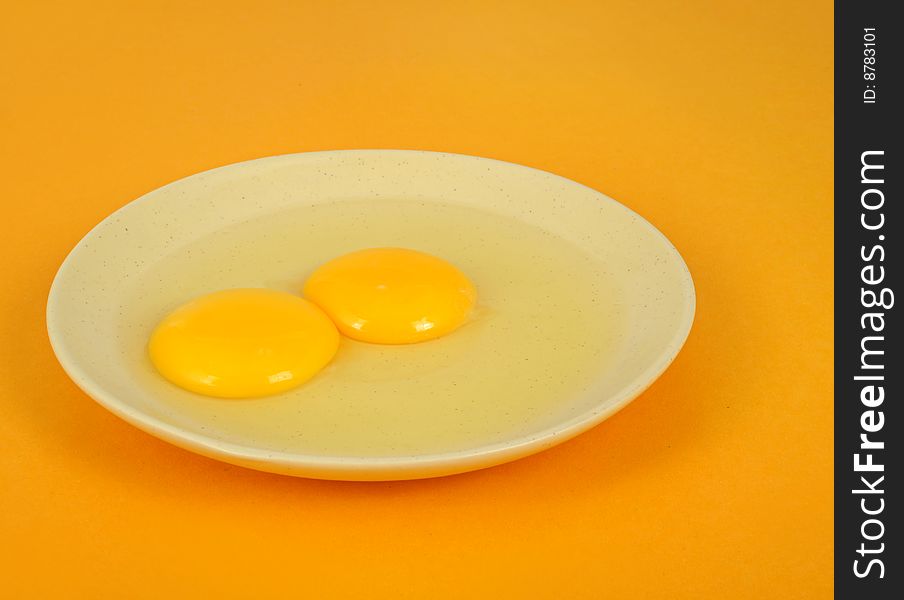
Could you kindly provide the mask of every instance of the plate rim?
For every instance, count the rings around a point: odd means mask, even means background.
[[[64,371],[80,389],[100,405],[132,425],[167,442],[212,458],[260,470],[268,470],[267,465],[279,467],[271,472],[327,479],[404,479],[439,476],[488,467],[535,453],[577,436],[602,422],[626,406],[655,382],[674,361],[688,339],[696,314],[696,288],[686,261],[671,241],[655,226],[632,209],[590,186],[552,172],[518,163],[468,154],[412,149],[339,149],[271,155],[232,163],[193,173],[152,189],[115,210],[90,229],[69,251],[55,274],[48,293],[45,313],[47,333],[53,352]],[[363,154],[383,153],[418,154],[486,161],[543,173],[571,186],[576,186],[628,212],[673,252],[681,269],[682,292],[685,296],[685,310],[680,316],[678,329],[652,362],[634,380],[634,384],[618,393],[605,398],[607,405],[601,409],[598,405],[540,431],[506,440],[448,452],[392,456],[336,456],[303,454],[270,450],[223,440],[181,428],[137,409],[106,390],[80,366],[78,358],[68,351],[63,342],[62,328],[56,317],[56,305],[61,302],[61,280],[96,231],[136,205],[151,201],[158,192],[192,178],[211,175],[219,171],[262,162],[273,162],[340,154]],[[429,468],[437,472],[429,475],[404,475],[405,471],[423,471]],[[321,471],[332,472],[334,476],[305,474]],[[401,476],[384,477],[398,471]],[[361,477],[368,472],[376,477]]]

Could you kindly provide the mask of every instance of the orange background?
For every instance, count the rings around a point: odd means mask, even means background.
[[[4,228],[0,237],[0,596],[7,598],[733,598],[828,598],[832,591],[832,98],[833,15],[827,2],[626,1],[560,2],[244,2],[10,3],[0,23],[0,199]],[[179,450],[128,426],[91,401],[68,380],[50,352],[44,325],[44,302],[55,270],[76,241],[113,209],[166,182],[215,166],[279,153],[340,148],[415,148],[483,155],[550,170],[602,190],[649,218],[678,246],[692,270],[700,297],[696,323],[686,347],[666,375],[628,408],[583,436],[542,454],[489,470],[435,480],[366,484],[292,479],[229,466]]]

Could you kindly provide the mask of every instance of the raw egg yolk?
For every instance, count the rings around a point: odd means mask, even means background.
[[[166,379],[185,389],[205,395],[226,398],[256,397],[277,393],[297,386],[311,378],[331,360],[338,348],[339,334],[333,323],[316,305],[293,294],[268,289],[230,289],[202,296],[176,309],[161,321],[151,335],[148,349],[152,363]]]
[[[463,273],[450,263],[429,254],[402,248],[374,248],[353,252],[325,263],[314,272],[304,287],[304,294],[326,312],[344,335],[357,340],[383,344],[406,344],[430,340],[447,334],[466,322],[476,302],[476,288]]]

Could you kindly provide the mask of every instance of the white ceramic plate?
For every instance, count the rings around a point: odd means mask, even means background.
[[[694,286],[684,261],[665,237],[637,214],[599,192],[553,174],[505,162],[456,154],[393,150],[351,150],[284,155],[235,164],[191,176],[155,190],[113,213],[81,240],[62,264],[50,290],[46,316],[50,341],[63,368],[82,390],[121,418],[158,437],[195,452],[238,465],[295,476],[356,480],[408,479],[443,475],[491,466],[543,450],[583,432],[619,410],[651,384],[675,358],[691,329],[695,305]],[[369,446],[349,443],[347,453],[327,431],[312,431],[303,443],[286,434],[293,417],[278,400],[228,402],[197,397],[163,382],[149,367],[140,350],[155,319],[197,293],[220,288],[286,284],[272,264],[268,281],[248,281],[250,269],[231,271],[211,267],[230,260],[227,255],[213,263],[197,257],[211,244],[245,227],[242,253],[276,247],[264,240],[268,232],[243,226],[268,215],[316,213],[317,207],[339,201],[367,202],[374,206],[394,198],[415,199],[421,208],[431,203],[472,208],[539,228],[576,246],[606,269],[608,294],[599,298],[599,319],[618,319],[619,336],[580,394],[561,398],[561,406],[524,416],[522,426],[486,433],[476,424],[486,413],[456,405],[456,428],[466,429],[470,417],[474,434],[446,447],[437,446],[425,426],[443,432],[442,412],[382,423],[401,444],[398,452],[368,451]],[[200,271],[183,286],[165,280],[160,264],[176,253]],[[357,413],[340,398],[330,399],[331,417]],[[507,424],[519,421],[517,400],[505,409]],[[400,396],[394,409],[403,415],[409,398]],[[354,430],[335,434],[353,440]],[[271,257],[251,257],[268,265]],[[143,306],[144,316],[129,318]],[[261,235],[260,245],[247,236]]]

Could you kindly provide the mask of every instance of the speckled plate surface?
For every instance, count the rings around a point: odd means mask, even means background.
[[[106,218],[75,247],[57,272],[47,303],[47,325],[52,346],[65,371],[92,398],[131,424],[183,448],[235,464],[288,475],[333,479],[378,480],[430,477],[487,467],[537,452],[577,435],[610,416],[649,386],[675,358],[690,331],[695,305],[694,285],[683,259],[663,235],[635,213],[597,191],[549,173],[501,161],[443,153],[391,150],[351,150],[284,155],[235,164],[188,177],[147,194]],[[332,365],[295,395],[245,401],[223,401],[196,396],[164,382],[151,368],[143,349],[151,327],[166,311],[200,293],[233,286],[297,289],[309,268],[345,249],[372,245],[413,245],[452,260],[473,277],[487,305],[477,323],[438,341],[397,351],[347,342]]]

